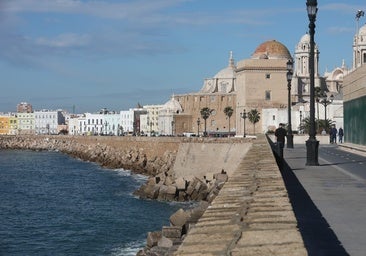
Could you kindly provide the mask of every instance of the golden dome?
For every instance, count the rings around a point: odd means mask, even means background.
[[[271,40],[263,43],[257,47],[255,51],[252,55],[252,59],[290,59],[291,55],[288,49],[281,43],[275,40]]]

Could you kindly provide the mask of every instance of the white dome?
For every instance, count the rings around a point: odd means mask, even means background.
[[[232,79],[236,77],[235,68],[236,67],[230,66],[227,67],[219,71],[214,77],[214,78],[221,79]]]
[[[182,112],[182,108],[180,104],[177,100],[174,99],[174,96],[172,96],[172,98],[167,102],[163,105],[162,109],[167,111],[168,112],[173,112],[178,113]]]
[[[357,34],[362,35],[366,35],[366,24],[359,29],[359,33]]]
[[[310,36],[307,32],[305,35],[304,34],[300,40],[300,43],[310,43]]]

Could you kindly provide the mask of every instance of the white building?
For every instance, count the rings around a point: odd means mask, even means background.
[[[123,134],[132,134],[134,131],[134,113],[133,109],[129,109],[131,110],[120,111],[120,123]]]
[[[120,113],[117,113],[113,111],[112,112],[108,112],[104,114],[103,118],[103,134],[106,135],[113,135],[117,136],[122,135],[121,117]]]
[[[146,114],[142,114],[141,117],[140,130],[149,136],[153,135],[157,135],[159,131],[159,121],[158,123],[159,117],[159,111],[162,109],[163,105],[147,105],[142,107],[148,112]]]
[[[60,125],[64,125],[65,123],[65,118],[62,112],[62,110],[47,110],[43,109],[45,110],[34,111],[35,133],[40,135],[45,134],[58,134],[58,126]]]
[[[163,106],[159,111],[158,121],[159,125],[159,134],[162,135],[175,135],[176,133],[174,127],[175,129],[175,122],[174,118],[175,114],[178,114],[182,112],[182,108],[180,104],[177,100],[174,99],[174,94],[171,99],[163,105]]]
[[[85,113],[85,125],[84,130],[85,130],[87,135],[98,135],[103,134],[103,126],[104,114],[96,113]]]

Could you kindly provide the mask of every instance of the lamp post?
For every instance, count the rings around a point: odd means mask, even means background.
[[[319,141],[316,140],[315,117],[315,89],[314,72],[315,74],[314,65],[314,43],[315,25],[317,10],[318,10],[317,5],[317,0],[307,0],[306,4],[307,8],[308,17],[310,22],[309,24],[310,46],[309,66],[310,80],[310,115],[309,139],[306,141],[307,157],[306,165],[311,166],[315,166],[319,165],[318,159],[318,155]]]
[[[243,113],[240,113],[240,117],[243,118],[244,122],[244,128],[243,137],[247,137],[246,136],[245,121],[247,117],[247,114],[245,108]]]
[[[324,123],[326,131],[328,129],[327,116],[327,106],[331,104],[333,101],[334,97],[335,96],[331,95],[328,100],[326,94],[325,97],[320,100],[319,103],[323,105],[324,106],[325,114]]]
[[[287,78],[288,96],[288,125],[287,144],[287,148],[293,148],[293,135],[292,131],[291,114],[291,83],[293,72],[293,63],[291,59],[290,58],[287,62],[287,72],[286,76]]]
[[[172,121],[171,122],[171,133],[173,137],[174,135],[174,122],[175,124],[174,120]]]
[[[301,134],[302,132],[302,111],[300,111],[300,127],[299,128]]]
[[[197,121],[197,137],[199,137],[199,132],[200,122],[200,118],[198,118]]]

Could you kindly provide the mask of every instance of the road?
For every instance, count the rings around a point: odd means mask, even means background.
[[[322,158],[323,161],[328,163],[342,171],[346,174],[358,180],[366,182],[366,153],[358,154],[352,152],[352,151],[330,144],[332,145],[322,145],[319,150],[319,158]]]
[[[299,228],[304,240],[306,246],[310,255],[330,255],[335,256],[342,255],[366,256],[366,246],[365,242],[366,226],[366,154],[360,155],[342,149],[336,145],[320,145],[319,150],[319,160],[320,166],[306,166],[306,150],[305,145],[295,145],[294,149],[285,149],[284,155],[286,163],[282,171],[292,204],[299,224]]]

